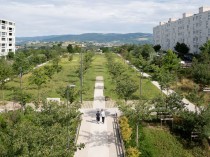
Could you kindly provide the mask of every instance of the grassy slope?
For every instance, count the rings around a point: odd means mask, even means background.
[[[161,94],[159,89],[151,83],[151,80],[146,78],[142,78],[142,95],[143,99],[154,99],[152,98],[156,97]],[[128,73],[132,79],[133,78],[136,81],[139,87],[140,87],[140,76],[139,72],[138,72],[126,64],[123,59],[116,55],[116,61],[121,62],[123,64],[127,65],[128,67]],[[134,93],[132,97],[134,98],[132,99],[138,99],[140,94],[140,91],[138,87],[138,90]]]
[[[170,134],[168,130],[165,130],[157,128],[151,127],[153,128],[145,127],[143,128],[144,138],[142,142],[141,141],[142,156],[147,157],[193,157],[193,156],[188,150],[184,149],[182,145],[175,137]]]

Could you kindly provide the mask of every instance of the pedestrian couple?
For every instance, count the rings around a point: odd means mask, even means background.
[[[98,125],[100,122],[100,117],[102,117],[102,123],[104,123],[105,119],[105,112],[102,108],[100,113],[98,110],[96,114],[96,118]]]

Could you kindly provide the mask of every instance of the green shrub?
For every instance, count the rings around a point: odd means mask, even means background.
[[[122,135],[122,137],[125,142],[129,142],[131,138],[132,131],[132,127],[131,129],[128,123],[128,119],[124,116],[121,116],[123,117],[120,117],[119,122]]]
[[[140,153],[138,149],[133,147],[129,147],[127,150],[127,156],[130,157],[139,157],[141,153]]]

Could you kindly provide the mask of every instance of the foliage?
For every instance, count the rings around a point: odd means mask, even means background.
[[[165,54],[163,58],[162,62],[163,61],[162,65],[164,69],[169,71],[170,72],[177,71],[180,67],[180,60],[175,53],[174,54],[172,50],[168,50],[166,56]]]
[[[40,102],[40,90],[42,85],[47,83],[48,77],[46,74],[46,71],[42,68],[38,69],[37,69],[33,71],[31,76],[29,77],[29,81],[31,85],[33,84],[37,86],[38,92],[38,99]]]
[[[205,59],[199,62],[197,59],[194,59],[192,65],[192,75],[195,81],[196,82],[202,84],[202,86],[210,85],[210,72],[209,74],[210,68],[210,54],[208,54],[205,52],[201,54],[201,58],[205,58]],[[209,57],[209,61],[208,59]],[[207,57],[204,57],[205,56]]]
[[[33,110],[29,107],[26,108],[24,113],[19,110],[12,112],[0,114],[0,146],[1,150],[0,152],[0,156],[6,156],[10,157],[17,156],[63,156],[69,156],[73,157],[74,152],[77,148],[74,144],[74,140],[76,132],[76,129],[75,129],[80,121],[78,118],[79,112],[76,108],[71,108],[70,112],[66,112],[65,106],[58,106],[54,104],[49,104],[43,106],[42,112],[37,112]],[[70,149],[66,149],[67,137],[67,125],[70,124],[70,128],[69,132],[70,136]]]
[[[71,61],[73,60],[73,55],[69,55],[68,60]]]
[[[24,91],[18,90],[16,90],[15,93],[14,100],[19,102],[21,105],[23,110],[24,108],[25,110],[26,103],[27,103],[31,102],[32,96],[28,93]]]
[[[47,65],[43,67],[44,71],[44,73],[48,78],[52,79],[52,77],[56,70],[54,67],[54,66]]]
[[[5,86],[5,83],[9,80],[7,79],[11,77],[13,73],[11,65],[6,61],[7,60],[2,59],[0,61],[0,86],[3,87]]]
[[[155,72],[155,75],[153,75],[153,78],[159,82],[161,89],[166,89],[168,90],[171,84],[175,79],[174,75],[167,70],[166,70],[163,68],[157,68]]]
[[[70,53],[74,53],[74,50],[72,44],[69,44],[67,47],[67,51]]]
[[[90,52],[86,52],[88,53],[81,53],[80,60],[80,66],[79,64],[76,70],[76,73],[79,79],[80,77],[80,80],[87,71],[89,69],[92,62],[93,61],[94,53]]]
[[[121,102],[117,102],[118,108],[119,106],[120,112],[121,110],[123,114],[130,119],[131,119],[138,123],[143,120],[144,121],[149,120],[151,119],[151,115],[150,115],[152,111],[152,109],[151,111],[152,106],[151,102],[148,100],[141,100],[137,101],[132,103],[133,104],[128,104]]]
[[[182,97],[176,93],[174,93],[170,94],[170,95],[166,97],[166,108],[169,112],[171,114],[176,115],[180,115],[178,114],[186,108],[184,107],[188,104],[186,104],[182,101],[183,97]]]
[[[154,45],[153,47],[156,52],[158,52],[161,48],[161,46],[159,45]]]
[[[185,56],[183,55],[188,54],[190,49],[189,48],[185,43],[181,43],[177,42],[174,48],[179,54],[181,56]]]
[[[118,95],[126,101],[127,101],[138,88],[138,87],[134,81],[135,80],[130,79],[132,78],[128,79],[128,76],[126,75],[122,76],[118,76],[116,84],[116,88],[115,90],[117,94],[118,92]]]
[[[127,156],[130,157],[139,157],[140,153],[141,154],[137,148],[129,147],[127,150]]]
[[[177,140],[175,136],[174,136],[167,130],[162,129],[151,126],[152,127],[145,127],[142,129],[140,142],[141,154],[140,156],[149,157],[179,157],[177,156],[184,157],[193,157],[192,153],[187,149],[183,147],[183,145]]]
[[[26,73],[31,69],[31,65],[26,55],[27,54],[22,53],[24,52],[20,52],[15,55],[13,66],[12,64],[14,70],[16,74],[18,74],[22,73],[22,74]]]
[[[109,48],[107,47],[100,47],[100,51],[101,49],[103,53],[105,53],[109,52]]]
[[[62,66],[59,65],[59,63],[61,60],[62,59],[58,56],[56,57],[52,60],[53,66],[53,67],[57,72],[57,73],[61,71],[62,70]]]
[[[9,60],[14,59],[15,53],[10,51],[10,53],[9,51],[7,57]]]
[[[129,142],[131,138],[132,130],[129,125],[128,120],[125,116],[123,116],[119,118],[119,122],[122,136],[123,140],[128,143]]]

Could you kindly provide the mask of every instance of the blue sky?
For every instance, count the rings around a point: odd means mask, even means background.
[[[198,8],[202,6],[210,6],[210,0],[136,0],[0,0],[0,19],[7,19],[16,22],[16,36],[36,36],[49,35],[68,34],[95,33],[131,33],[136,32],[151,33],[154,26],[158,25],[160,21],[166,21],[170,18],[181,18],[183,12],[192,13],[198,13]]]

